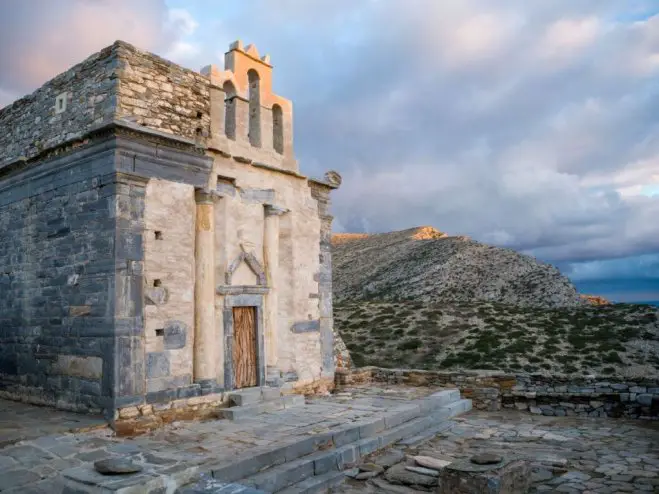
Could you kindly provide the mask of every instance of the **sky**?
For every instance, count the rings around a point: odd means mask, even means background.
[[[296,153],[303,172],[318,177],[331,168],[343,175],[343,186],[332,195],[335,231],[381,232],[423,225],[526,253],[557,266],[583,291],[621,301],[659,300],[659,0],[553,0],[549,2],[514,0],[5,0],[0,3],[0,107],[21,96],[118,38],[196,70],[211,63],[221,65],[229,43],[238,38],[271,55],[275,92],[294,101]]]

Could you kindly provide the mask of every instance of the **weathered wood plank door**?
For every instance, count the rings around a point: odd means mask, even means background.
[[[252,387],[257,385],[257,371],[258,373],[256,334],[256,307],[233,307],[233,365],[236,388]]]

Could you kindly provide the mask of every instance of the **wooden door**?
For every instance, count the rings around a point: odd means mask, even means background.
[[[252,387],[257,385],[257,374],[258,370],[257,357],[256,324],[256,307],[233,307],[233,365],[236,388]]]

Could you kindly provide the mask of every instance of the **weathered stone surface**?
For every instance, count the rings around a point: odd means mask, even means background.
[[[381,466],[386,469],[402,461],[405,457],[405,453],[403,451],[392,449],[374,459],[374,463]]]
[[[362,471],[354,477],[357,480],[367,480],[374,477],[378,476],[381,472],[375,471]]]
[[[188,328],[186,324],[180,321],[168,321],[164,328],[164,345],[166,349],[171,350],[185,348],[187,341]]]
[[[499,463],[503,460],[502,456],[491,453],[481,453],[472,457],[471,457],[470,461],[477,465],[490,465]]]
[[[437,485],[437,477],[419,473],[408,470],[405,465],[400,464],[392,467],[387,470],[384,475],[389,482],[396,484],[413,485],[417,485],[429,487]]]
[[[147,305],[153,305],[158,306],[162,305],[166,303],[168,298],[168,290],[164,287],[147,287],[144,292],[145,299]]]
[[[136,473],[143,470],[144,467],[130,460],[117,458],[113,458],[111,459],[106,459],[93,462],[95,470],[104,475],[115,475]]]
[[[405,468],[409,471],[425,475],[436,477],[438,477],[440,473],[438,470],[427,468],[407,465]]]
[[[582,385],[593,379],[570,376],[557,376],[510,374],[499,371],[432,371],[408,369],[393,369],[368,366],[352,370],[343,370],[337,373],[337,382],[341,384],[360,383],[405,383],[418,386],[428,386],[433,385],[458,388],[463,396],[472,399],[474,408],[478,410],[496,410],[502,408],[515,408],[519,410],[527,410],[534,415],[557,416],[626,417],[634,418],[643,417],[656,417],[659,413],[659,406],[652,406],[653,401],[659,397],[651,393],[639,394],[625,392],[631,388],[642,389],[631,381],[620,384],[617,388],[612,384],[606,394],[596,393],[594,387],[589,388]],[[654,378],[644,382],[656,382]],[[642,404],[636,400],[641,396]]]
[[[373,472],[380,473],[384,471],[384,467],[380,465],[373,463],[367,463],[363,464],[360,464],[358,468],[361,470],[359,471],[368,472]]]
[[[58,355],[56,361],[53,366],[53,373],[58,374],[80,377],[90,379],[101,379],[103,374],[103,359],[99,357],[66,355]]]
[[[155,378],[169,376],[170,374],[170,363],[168,354],[164,352],[153,352],[147,354],[146,369],[146,374],[148,378]]]
[[[440,470],[448,465],[453,462],[426,456],[416,456],[412,458],[419,466],[429,468],[429,469]]]
[[[468,494],[484,492],[490,492],[494,494],[524,494],[529,491],[531,483],[531,474],[529,464],[523,460],[516,459],[511,461],[505,460],[503,464],[499,463],[494,466],[488,465],[476,465],[468,461],[455,462],[441,471],[438,492],[442,494]]]
[[[15,469],[13,470],[3,471],[1,475],[2,475],[1,485],[3,490],[20,487],[33,482],[40,480],[41,477],[37,474],[31,471],[24,469]]]

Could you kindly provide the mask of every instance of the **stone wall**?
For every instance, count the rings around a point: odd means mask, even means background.
[[[319,213],[319,203],[314,197],[306,177],[265,168],[217,154],[214,163],[215,182],[209,185],[223,196],[215,201],[216,280],[218,285],[227,283],[227,272],[232,265],[237,266],[229,278],[232,286],[258,285],[257,273],[245,262],[238,262],[243,250],[256,260],[257,272],[260,268],[273,275],[266,261],[264,232],[265,210],[271,206],[282,209],[276,220],[277,264],[274,284],[264,288],[264,305],[274,303],[276,308],[267,322],[266,339],[276,338],[275,362],[271,362],[284,382],[295,382],[304,387],[321,378],[322,374],[332,376],[331,367],[327,367],[322,356],[327,344],[323,342],[325,327],[331,328],[331,306],[327,305],[328,289],[323,285],[321,300],[320,282],[321,260],[319,240],[323,226]],[[220,292],[216,305],[217,328],[223,328],[224,322],[223,308],[227,297]],[[224,355],[218,355],[218,380],[222,381]],[[217,333],[218,349],[225,349],[224,334]],[[266,340],[266,348],[273,344]],[[331,337],[329,354],[331,361]]]
[[[220,348],[224,347],[232,304],[257,306],[276,322],[272,355],[276,377],[306,391],[331,387],[333,379],[329,193],[340,179],[313,181],[298,173],[292,149],[292,104],[270,92],[269,58],[260,57],[265,92],[256,98],[239,80],[248,74],[223,72],[241,93],[236,118],[248,117],[245,97],[269,106],[259,129],[262,139],[250,140],[245,127],[233,140],[217,132],[224,120],[223,90],[213,83],[216,71],[202,75],[118,41],[0,112],[0,187],[0,226],[5,234],[0,239],[0,390],[5,396],[78,410],[101,411],[113,417],[118,410],[188,399],[219,392],[227,382],[222,355],[217,360],[217,383],[206,390],[193,380],[194,295],[195,271],[195,188],[212,197],[217,206],[217,279],[214,328]],[[278,246],[278,281],[270,288],[262,278],[267,271],[265,233]],[[281,107],[283,149],[274,149],[272,121],[272,105]],[[231,47],[235,68],[254,55],[255,48]],[[245,286],[250,290],[249,304],[240,295]],[[285,211],[278,224],[266,218]],[[280,298],[268,306],[268,290]],[[236,272],[228,272],[237,258]]]
[[[634,381],[612,378],[567,376],[517,375],[494,371],[432,371],[365,367],[350,371],[337,369],[336,380],[337,386],[374,383],[401,384],[413,386],[435,386],[454,387],[459,388],[463,397],[472,399],[474,409],[495,411],[504,408],[512,408],[536,414],[556,416],[623,417],[657,420],[659,416],[659,379],[641,379]]]
[[[126,43],[118,42],[113,45],[116,56],[117,76],[119,80],[116,102],[117,106],[116,118],[130,118],[140,125],[167,133],[204,142],[209,135],[211,118],[210,112],[209,79],[194,71],[181,67],[153,54],[146,52]]]
[[[600,377],[589,379],[565,377],[527,376],[517,376],[517,384],[501,395],[503,407],[529,411],[534,414],[563,416],[616,417],[625,417],[657,420],[659,416],[659,379],[638,379],[633,381],[622,379]]]
[[[8,177],[0,177],[0,351],[0,396],[81,411],[99,411],[107,406],[114,375],[112,353],[114,348],[115,302],[111,294],[115,285],[115,250],[122,249],[116,234],[116,214],[111,214],[118,202],[116,177],[113,173],[113,152],[97,148],[44,163],[41,167],[28,169]]]
[[[29,159],[48,149],[68,141],[81,138],[89,129],[110,121],[115,117],[118,84],[115,44],[91,56],[81,63],[54,78],[33,93],[18,100],[0,110],[0,158],[0,168],[22,157]],[[58,97],[64,97],[63,108],[60,112]]]
[[[193,381],[194,301],[195,217],[194,189],[192,185],[152,178],[147,185],[144,217],[144,284],[145,296],[144,317],[146,376],[147,392],[154,392],[191,385]]]
[[[249,117],[249,91],[246,79],[247,64],[254,62],[252,53],[237,45],[231,47],[229,60],[233,70],[218,71],[214,66],[203,74],[183,67],[124,42],[118,41],[44,84],[41,88],[0,110],[0,149],[5,149],[0,158],[0,168],[22,159],[32,159],[44,151],[68,142],[83,140],[87,132],[116,120],[131,122],[141,127],[188,139],[192,142],[271,167],[297,172],[298,166],[294,157],[292,130],[293,119],[291,102],[271,92],[272,66],[264,60],[256,62],[263,82],[260,92],[258,130],[262,137],[258,142],[250,142],[248,125]],[[233,134],[225,128],[225,104],[234,105]],[[232,84],[234,94],[227,95],[222,87],[225,82]],[[273,118],[273,106],[277,108],[280,121],[275,125]],[[283,149],[275,149],[274,141],[282,141]],[[275,128],[284,132],[274,137]]]

